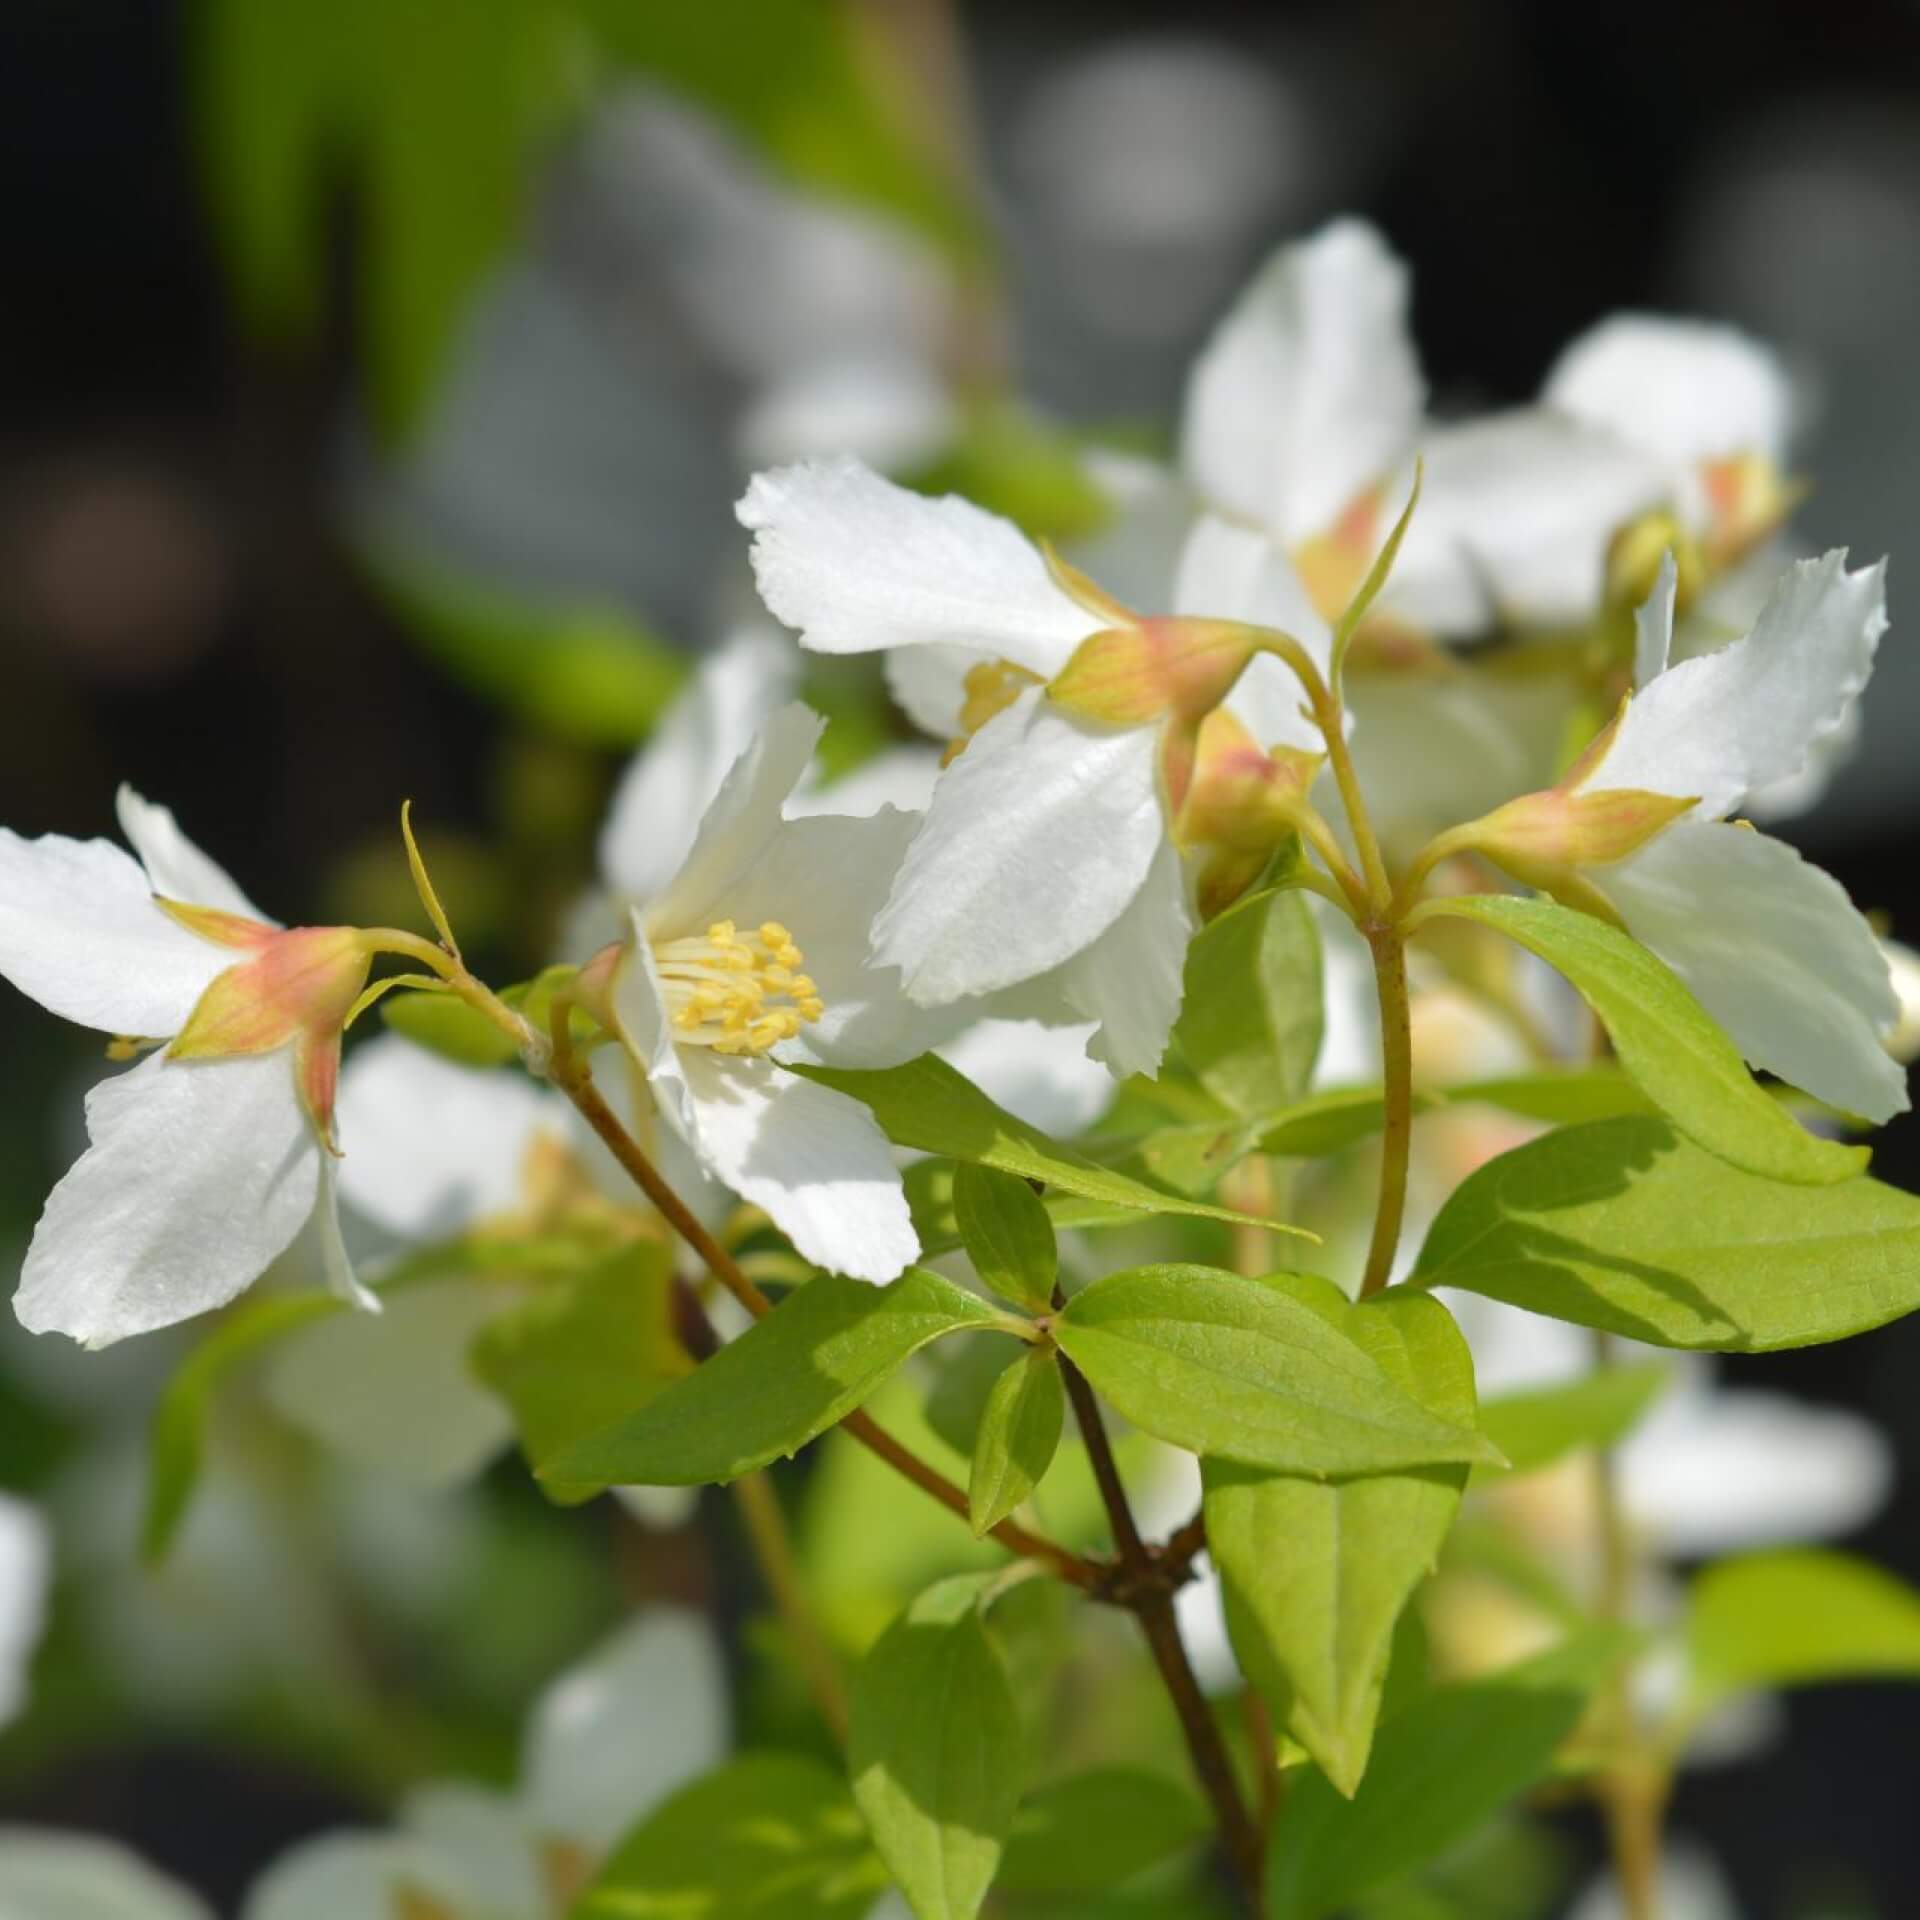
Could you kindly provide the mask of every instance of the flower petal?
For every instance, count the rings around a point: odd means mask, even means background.
[[[1635,615],[1634,685],[1637,692],[1646,688],[1667,670],[1672,655],[1678,574],[1674,554],[1669,550],[1662,558],[1653,587]]]
[[[700,820],[730,769],[774,711],[791,697],[797,677],[797,655],[785,637],[756,624],[739,630],[721,648],[706,657],[690,685],[673,701],[648,743],[632,758],[616,789],[599,841],[599,871],[609,887],[629,900],[647,900],[664,888],[690,852]]]
[[[804,704],[795,702],[773,714],[727,772],[705,812],[684,863],[660,892],[642,905],[639,917],[648,933],[667,938],[702,928],[714,918],[730,916],[727,895],[752,867],[783,820],[785,803],[803,778],[826,722]]]
[[[1799,773],[1817,742],[1841,724],[1870,675],[1879,637],[1885,630],[1885,562],[1849,574],[1842,549],[1791,567],[1774,587],[1750,633],[1719,651],[1671,666],[1635,696],[1603,758],[1586,776],[1583,786],[1631,788],[1699,799],[1698,818],[1717,818],[1732,810],[1748,792]]]
[[[1814,1406],[1780,1393],[1715,1387],[1705,1381],[1687,1382],[1660,1402],[1621,1448],[1622,1495],[1634,1523],[1669,1553],[1689,1558],[1847,1535],[1880,1511],[1893,1485],[1894,1465],[1890,1444],[1872,1424],[1848,1411]]]
[[[345,1243],[339,1208],[337,1164],[332,1152],[322,1152],[319,1165],[319,1187],[309,1225],[322,1275],[330,1292],[364,1314],[379,1314],[383,1308],[380,1297],[361,1281]]]
[[[1378,607],[1441,637],[1469,637],[1501,624],[1552,628],[1586,623],[1602,607],[1609,547],[1622,526],[1668,497],[1670,482],[1662,463],[1602,432],[1538,408],[1519,409],[1431,433],[1424,443],[1425,473],[1421,497]]]
[[[343,1069],[336,1111],[345,1153],[339,1172],[341,1190],[350,1207],[404,1241],[445,1238],[493,1215],[515,1212],[526,1203],[523,1178],[528,1154],[544,1135],[565,1141],[571,1134],[565,1101],[512,1072],[479,1070],[456,1064],[389,1032],[355,1048]]]
[[[95,1836],[0,1825],[0,1912],[19,1920],[213,1920],[213,1910],[187,1889],[161,1876],[119,1843]]]
[[[794,794],[785,809],[789,819],[826,815],[865,818],[888,806],[920,814],[929,803],[943,763],[939,750],[929,745],[903,745],[886,748],[826,785],[811,783]],[[919,658],[925,651],[902,650],[888,660]]]
[[[541,1855],[541,1836],[529,1823],[524,1809],[510,1793],[461,1781],[435,1779],[405,1794],[398,1821],[409,1841],[431,1849],[466,1891],[456,1920],[468,1920],[469,1914],[536,1916],[548,1910],[552,1891]],[[372,1920],[388,1920],[384,1913]]]
[[[678,1787],[715,1767],[728,1751],[730,1718],[722,1660],[713,1632],[701,1616],[676,1608],[658,1606],[619,1631],[544,1693],[532,1714],[524,1747],[520,1797],[525,1817],[540,1833],[569,1837],[596,1855]]]
[[[506,1406],[472,1376],[467,1357],[473,1338],[487,1321],[513,1303],[511,1292],[464,1278],[396,1287],[385,1296],[381,1316],[333,1315],[301,1330],[276,1347],[264,1375],[267,1396],[280,1414],[342,1458],[420,1489],[437,1490],[471,1477],[505,1444],[513,1428]]]
[[[955,495],[927,499],[889,482],[849,457],[803,463],[755,475],[736,513],[755,535],[752,558],[762,597],[771,611],[813,650],[859,652],[930,643],[962,646],[1015,663],[1050,679],[1081,640],[1106,625],[1056,585],[1038,549],[1010,522]]]
[[[1621,313],[1602,322],[1567,345],[1549,373],[1541,396],[1551,405],[1684,466],[1743,453],[1758,453],[1777,463],[1785,457],[1792,416],[1792,391],[1781,363],[1769,349],[1733,327],[1672,318]]]
[[[745,926],[774,921],[786,926],[804,955],[802,966],[818,989],[825,1011],[788,1045],[795,1057],[848,1067],[884,1067],[911,1059],[952,1036],[967,1015],[963,1009],[928,1010],[906,998],[898,968],[871,964],[868,957],[872,928],[921,820],[919,815],[886,808],[864,819],[830,815],[786,822],[769,839],[760,860],[728,897],[728,912]]]
[[[1188,477],[1209,505],[1267,530],[1290,546],[1328,529],[1347,505],[1402,463],[1424,407],[1425,388],[1407,326],[1409,283],[1406,269],[1371,227],[1351,219],[1336,221],[1305,242],[1281,249],[1235,302],[1194,365],[1183,424],[1182,457]]]
[[[143,864],[153,892],[185,904],[208,907],[273,926],[279,925],[253,904],[226,871],[183,833],[170,809],[147,801],[124,782],[116,793],[116,811],[122,830]]]
[[[85,1102],[91,1146],[50,1195],[22,1269],[14,1310],[29,1331],[62,1331],[92,1347],[177,1322],[232,1300],[263,1272],[311,1219],[319,1193],[321,1148],[296,1093],[292,1061],[282,1052],[210,1061],[173,1061],[159,1054],[94,1086]]]
[[[939,741],[950,741],[962,735],[966,676],[975,667],[996,657],[971,647],[934,643],[893,648],[884,655],[884,671],[891,696],[917,727]]]
[[[1684,818],[1627,859],[1588,874],[1614,904],[1632,934],[1668,962],[1753,1064],[1852,1114],[1879,1123],[1909,1106],[1904,1072],[1882,1045],[1898,1019],[1898,1004],[1878,940],[1838,883],[1783,842],[1740,827]]]
[[[424,1897],[459,1915],[472,1891],[459,1867],[429,1842],[382,1833],[337,1832],[301,1844],[275,1862],[248,1893],[241,1920],[345,1920],[345,1916],[385,1916],[400,1911],[399,1900],[405,1892]]]
[[[918,1256],[919,1247],[890,1147],[866,1108],[846,1095],[786,1073],[768,1061],[715,1055],[709,1049],[681,1048],[679,1065],[693,1106],[692,1144],[709,1169],[742,1197],[765,1210],[806,1259],[830,1270],[877,1283],[890,1281]]]
[[[106,840],[77,841],[53,834],[29,841],[0,828],[0,973],[51,1012],[106,1033],[162,1038],[181,1030],[208,984],[233,961],[233,954],[188,932],[155,904],[147,875],[136,860]]]
[[[1111,925],[1138,891],[1167,830],[1157,774],[1158,729],[1150,727],[1117,730],[1078,720],[1033,689],[983,727],[941,779],[884,909],[874,923],[873,959],[902,969],[908,995],[926,1005],[940,1005],[1026,980],[1061,964]]]
[[[42,1629],[46,1598],[51,1576],[51,1545],[46,1526],[37,1509],[25,1502],[0,1493],[0,1727],[15,1717],[25,1697],[28,1665]]]
[[[1185,957],[1197,925],[1182,857],[1171,841],[1163,840],[1135,897],[1106,931],[1065,964],[1059,976],[1062,995],[1073,1010],[1100,1023],[1087,1051],[1118,1076],[1157,1073],[1181,1005]]]

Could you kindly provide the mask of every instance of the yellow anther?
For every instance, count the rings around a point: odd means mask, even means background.
[[[798,970],[805,958],[786,925],[771,920],[744,934],[733,920],[716,920],[703,933],[661,942],[653,949],[656,968],[668,1005],[672,1027],[680,1043],[704,1045],[732,1057],[759,1054],[798,1034],[803,1024],[821,1017],[825,1007],[814,980]]]

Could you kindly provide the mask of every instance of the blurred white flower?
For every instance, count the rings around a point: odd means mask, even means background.
[[[1707,1853],[1683,1841],[1671,1844],[1660,1861],[1656,1910],[1663,1920],[1742,1920],[1741,1909],[1722,1871]],[[1575,1899],[1566,1920],[1627,1920],[1628,1910],[1615,1880],[1608,1874],[1589,1883]]]
[[[105,1839],[49,1830],[0,1825],[0,1912],[10,1920],[215,1920],[212,1907],[187,1890],[154,1871],[126,1848]]]
[[[385,1833],[341,1832],[300,1845],[265,1873],[248,1895],[242,1920],[336,1920],[403,1910],[406,1898],[448,1920],[538,1920],[567,1906],[625,1830],[678,1788],[720,1763],[730,1739],[720,1651],[703,1619],[677,1609],[657,1608],[643,1614],[552,1685],[536,1704],[523,1739],[520,1779],[511,1794],[455,1782],[431,1783],[408,1795],[395,1828]]]
[[[25,1502],[0,1493],[0,1727],[17,1715],[26,1699],[28,1669],[44,1623],[46,1596],[51,1577],[51,1545],[45,1523],[37,1509]]]

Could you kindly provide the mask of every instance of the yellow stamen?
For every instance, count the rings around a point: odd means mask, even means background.
[[[680,1044],[702,1045],[727,1055],[758,1055],[799,1034],[803,1024],[820,1019],[825,1006],[811,977],[800,971],[805,957],[786,926],[770,920],[751,933],[742,933],[734,921],[724,920],[711,923],[704,936],[689,936],[657,943],[653,954],[675,1035]]]

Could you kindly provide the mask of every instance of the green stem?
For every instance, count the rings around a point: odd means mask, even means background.
[[[1381,1170],[1377,1207],[1361,1293],[1363,1298],[1381,1291],[1389,1281],[1400,1238],[1407,1194],[1413,1113],[1411,1013],[1404,938],[1398,926],[1384,926],[1370,931],[1381,1023],[1384,1105]]]
[[[817,1707],[837,1743],[844,1748],[848,1734],[848,1702],[841,1669],[806,1597],[786,1518],[773,1485],[765,1472],[752,1472],[731,1483],[760,1572],[787,1629]]]

